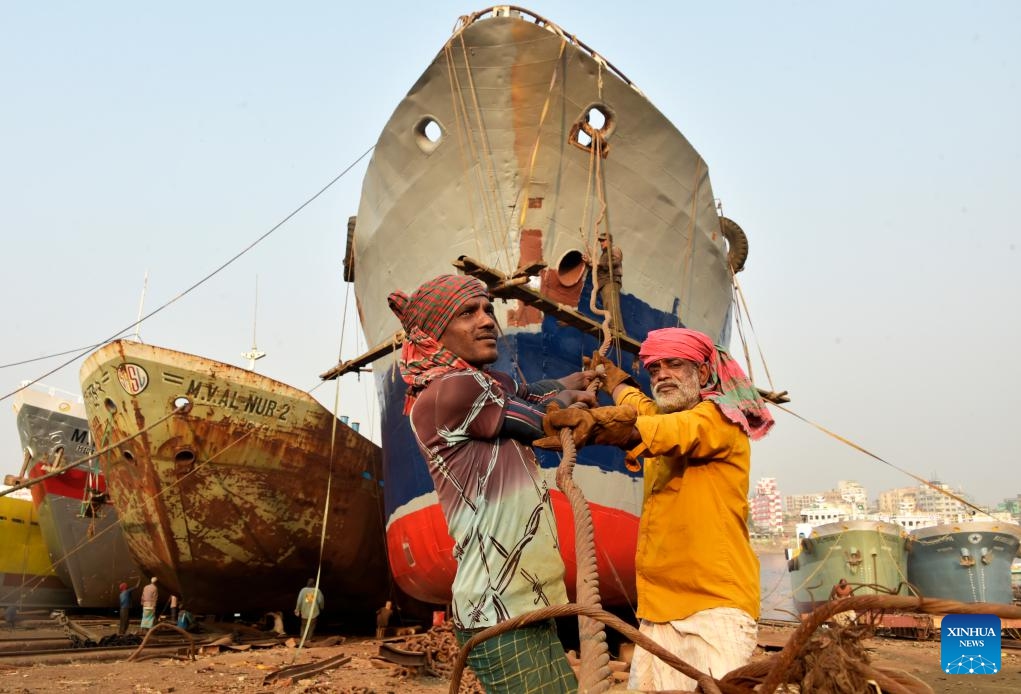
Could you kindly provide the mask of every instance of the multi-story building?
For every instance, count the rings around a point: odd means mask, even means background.
[[[971,510],[965,505],[950,496],[946,492],[962,498],[967,498],[962,490],[955,490],[948,485],[938,481],[930,481],[929,486],[921,485],[917,488],[916,497],[917,510],[922,513],[935,514],[947,521],[963,516],[969,515]]]
[[[1007,498],[997,506],[997,511],[1004,511],[1015,517],[1021,516],[1021,494],[1012,498]]]
[[[750,509],[753,528],[756,532],[770,534],[779,534],[783,532],[783,520],[784,522],[782,499],[778,491],[776,478],[760,478],[756,485],[755,494],[750,501]]]
[[[878,511],[882,514],[893,514],[907,511],[912,512],[917,511],[917,497],[918,487],[902,487],[881,492],[878,497]]]
[[[784,506],[787,517],[799,517],[800,513],[803,508],[814,506],[818,503],[819,494],[801,494],[799,495],[789,495],[784,498]]]
[[[836,490],[839,494],[841,500],[853,508],[863,511],[867,510],[868,504],[868,497],[865,487],[856,481],[848,480],[840,480]]]

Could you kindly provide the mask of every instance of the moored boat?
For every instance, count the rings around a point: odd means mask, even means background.
[[[861,518],[827,522],[805,531],[799,531],[798,549],[787,563],[795,605],[800,612],[807,613],[828,602],[831,588],[843,578],[852,586],[854,596],[873,595],[909,594],[904,530],[899,526],[885,521]]]
[[[28,490],[20,489],[0,497],[0,608],[13,604],[18,607],[67,608],[75,606],[74,594],[54,571],[49,560],[39,523],[39,518]]]
[[[961,602],[985,602],[1011,604],[1014,599],[1011,570],[1021,542],[1021,526],[1001,521],[969,521],[946,523],[913,531],[909,537],[907,562],[909,581],[926,597],[946,599]]]
[[[384,550],[380,448],[336,418],[308,393],[243,368],[156,346],[121,340],[105,345],[87,358],[80,371],[86,409],[93,439],[112,449],[99,457],[131,551],[146,573],[158,577],[160,588],[179,595],[192,612],[203,613],[291,611],[296,595],[320,565],[327,612],[369,614],[393,596]]]
[[[94,451],[81,397],[55,389],[30,386],[19,391],[14,399],[19,434],[24,454],[24,478],[37,481],[31,488],[32,497],[38,511],[43,536],[52,565],[65,584],[73,588],[78,607],[111,608],[118,606],[118,584],[123,581],[134,584],[139,577],[139,570],[129,553],[98,462],[94,460],[75,466],[78,461],[91,455]]]
[[[599,322],[587,258],[598,258],[597,233],[608,231],[624,259],[618,299],[624,334],[641,341],[650,329],[681,325],[701,330],[723,345],[729,340],[732,299],[732,265],[739,270],[744,258],[728,257],[728,241],[747,252],[741,229],[718,213],[705,162],[681,134],[624,75],[593,50],[551,22],[519,8],[500,7],[462,17],[454,33],[396,109],[383,130],[364,178],[356,225],[349,239],[345,276],[354,282],[363,330],[370,344],[384,344],[400,327],[386,305],[389,291],[410,291],[428,278],[455,271],[451,263],[463,256],[560,305],[570,307]],[[453,546],[428,473],[401,408],[405,389],[392,352],[375,365],[380,395],[389,561],[399,586],[422,601],[447,603],[455,568]],[[640,473],[626,471],[620,450],[589,446],[581,451],[573,474],[590,503],[603,605],[635,604],[634,556],[643,491]],[[602,340],[518,300],[496,303],[497,316],[504,329],[496,368],[528,381],[562,376],[576,370]],[[552,492],[569,592],[575,585],[573,521],[565,496]],[[539,458],[551,490],[558,456],[543,452]],[[614,354],[648,386],[630,353]]]

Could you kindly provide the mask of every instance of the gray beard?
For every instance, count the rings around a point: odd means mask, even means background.
[[[696,376],[684,381],[677,379],[669,379],[669,383],[675,385],[677,389],[669,393],[660,393],[654,390],[653,397],[656,404],[662,413],[672,413],[691,409],[701,401],[700,387]]]

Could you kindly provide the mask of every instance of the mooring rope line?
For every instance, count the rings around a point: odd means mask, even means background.
[[[186,473],[178,477],[169,484],[162,485],[158,493],[148,498],[153,501],[159,499],[182,484],[188,478],[211,463],[226,452],[246,439],[256,430],[248,429],[237,438],[196,465]],[[61,558],[52,563],[51,568],[62,562],[75,553],[85,548],[92,541],[117,528],[121,528],[125,520],[119,511],[117,521],[109,525],[87,541],[81,543],[65,553]],[[144,433],[161,422],[157,423],[129,437],[111,445],[100,453],[106,453],[115,449],[124,443]],[[230,493],[230,490],[224,487],[222,479],[216,478],[225,492]],[[163,421],[178,412],[174,410]]]
[[[186,296],[231,265],[279,229],[313,202],[320,197],[352,169],[374,149],[376,145],[372,145],[330,181],[269,229],[233,256],[209,273],[161,305],[110,336],[98,344],[103,345],[132,330]],[[95,349],[94,345],[75,352],[75,356],[39,376],[24,383],[16,389],[1,396],[1,402],[68,366]],[[28,360],[33,361],[53,357],[57,354]],[[0,368],[14,365],[9,364],[0,366]],[[70,352],[62,352],[58,355],[63,355]]]
[[[67,471],[81,466],[113,450],[123,444],[147,432],[166,421],[175,415],[186,411],[189,405],[187,404],[175,408],[163,417],[121,441],[100,450],[95,451],[92,455],[88,456],[38,477],[11,487],[5,490],[0,491],[0,497],[5,496],[13,492],[31,487],[45,480],[62,474]]]
[[[989,516],[998,521],[992,514],[967,500],[952,492],[942,489],[931,482],[885,459],[862,446],[839,434],[809,419],[778,403],[773,402],[769,403],[784,412],[806,423],[827,435],[876,460],[908,476],[922,484],[942,494],[975,511]]]

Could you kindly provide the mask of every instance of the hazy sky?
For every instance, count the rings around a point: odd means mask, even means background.
[[[918,475],[941,478],[988,504],[1019,493],[1019,330],[1021,206],[1021,2],[789,2],[643,3],[549,1],[530,6],[600,52],[633,80],[688,138],[708,163],[715,194],[750,237],[751,254],[740,280],[774,384],[791,392],[791,408]],[[447,39],[459,15],[483,8],[462,2],[176,2],[14,2],[0,3],[0,218],[3,238],[1,395],[63,363],[64,357],[11,367],[6,364],[100,343],[135,321],[147,271],[146,312],[159,308],[265,233],[370,148],[394,108]],[[259,287],[256,342],[267,355],[258,370],[306,390],[318,383],[317,373],[366,349],[356,332],[352,293],[346,328],[341,325],[349,290],[340,277],[347,217],[356,213],[365,159],[315,202],[224,271],[141,326],[144,341],[241,365],[252,340],[256,280]],[[861,481],[871,492],[915,482],[781,412],[773,433],[753,448],[753,477],[776,476],[784,495],[829,489],[841,478]],[[370,376],[342,378],[339,406],[378,441]],[[17,472],[22,458],[9,398],[0,404],[0,472]],[[77,390],[80,360],[43,379],[50,386]],[[332,384],[314,392],[331,407],[336,393]],[[761,365],[753,364],[757,383],[767,385]]]

